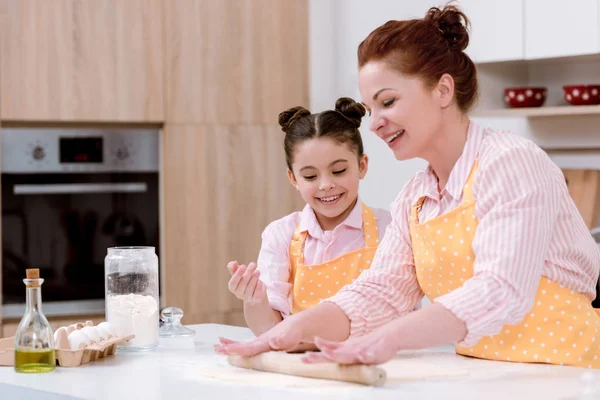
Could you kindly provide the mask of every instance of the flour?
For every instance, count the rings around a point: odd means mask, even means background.
[[[107,321],[113,325],[119,337],[135,334],[135,336],[128,344],[128,346],[140,347],[156,345],[158,342],[158,330],[159,326],[158,311],[158,305],[156,301],[152,296],[148,296],[136,294],[108,296],[106,301]]]

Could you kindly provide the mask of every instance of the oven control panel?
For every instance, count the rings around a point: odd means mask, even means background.
[[[91,129],[69,128],[5,128],[0,131],[2,155],[2,173],[45,172],[49,173],[64,172],[157,172],[159,168],[159,139],[160,133],[158,129]]]

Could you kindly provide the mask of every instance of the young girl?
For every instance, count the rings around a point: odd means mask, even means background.
[[[244,302],[244,311],[247,324],[256,335],[263,333],[291,314],[307,309],[334,295],[345,285],[354,281],[362,271],[369,268],[379,242],[392,218],[388,211],[366,207],[358,197],[359,182],[367,173],[368,159],[364,152],[359,128],[366,109],[350,98],[339,98],[334,109],[314,114],[301,107],[292,108],[279,114],[279,122],[285,134],[284,145],[289,180],[307,203],[302,212],[295,212],[269,224],[262,234],[262,246],[256,264],[239,265],[234,260],[227,265],[232,277],[229,283],[229,290]]]

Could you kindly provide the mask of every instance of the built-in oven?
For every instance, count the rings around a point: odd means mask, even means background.
[[[152,129],[59,129],[3,128],[0,132],[1,146],[2,226],[2,313],[4,318],[20,318],[24,313],[25,291],[23,280],[26,268],[39,268],[41,276],[45,281],[42,287],[44,310],[47,316],[104,313],[104,258],[109,246],[153,246],[159,254],[159,131]]]

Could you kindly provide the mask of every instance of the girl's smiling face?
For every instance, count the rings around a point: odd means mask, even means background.
[[[290,181],[300,193],[305,202],[312,207],[323,230],[331,230],[345,219],[352,210],[358,198],[359,181],[367,174],[368,160],[366,154],[359,158],[355,152],[348,143],[341,143],[333,139],[325,137],[317,137],[298,144],[294,150],[294,159],[292,165],[292,171],[287,170]]]

